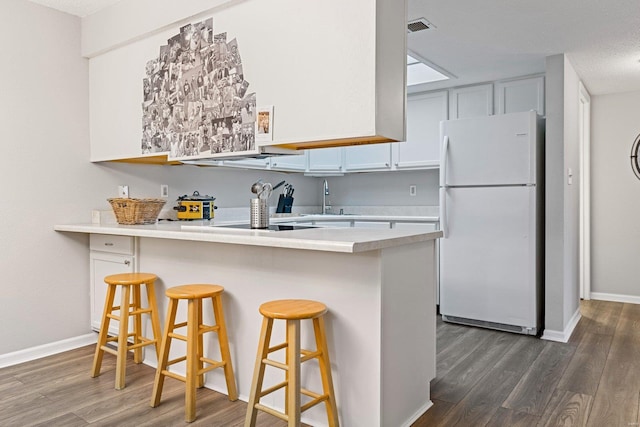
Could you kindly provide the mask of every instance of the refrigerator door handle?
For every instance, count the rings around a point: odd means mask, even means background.
[[[443,238],[447,238],[448,233],[447,226],[446,197],[446,189],[447,191],[446,178],[447,158],[448,152],[449,138],[446,134],[443,139],[443,143],[442,147],[440,163],[440,192],[439,196],[440,200],[440,220],[441,230],[443,233]]]
[[[447,224],[446,200],[446,195],[447,187],[444,186],[440,188],[440,213],[439,211],[440,216],[440,220],[441,230],[443,233],[443,238],[447,238],[448,233]]]
[[[447,174],[446,174],[449,139],[448,135],[444,135],[443,142],[440,161],[440,186],[446,187],[446,180]]]

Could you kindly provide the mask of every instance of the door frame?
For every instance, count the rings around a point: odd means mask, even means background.
[[[590,300],[591,290],[591,269],[590,246],[591,242],[590,235],[590,226],[591,222],[590,215],[590,139],[590,96],[582,82],[579,82],[578,94],[579,106],[579,159],[580,165],[579,186],[579,269],[580,299]]]

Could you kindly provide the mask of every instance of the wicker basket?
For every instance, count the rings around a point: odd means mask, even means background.
[[[123,198],[111,198],[107,199],[112,207],[118,223],[128,225],[151,224],[155,223],[160,212],[165,203],[165,199],[143,198],[145,199]]]

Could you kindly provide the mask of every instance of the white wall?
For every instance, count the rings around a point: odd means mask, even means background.
[[[88,287],[88,255],[84,238],[63,236],[52,231],[55,221],[78,219],[87,203],[86,197],[95,178],[88,163],[88,121],[87,62],[80,57],[80,23],[78,19],[22,0],[9,0],[0,3],[0,35],[5,42],[2,47],[3,65],[0,69],[0,79],[3,83],[0,113],[3,118],[3,163],[0,173],[4,187],[0,205],[4,220],[0,223],[0,269],[3,273],[0,318],[0,354],[89,332]],[[33,31],[29,37],[21,36],[28,28]]]
[[[638,300],[640,293],[637,265],[640,254],[640,182],[633,174],[630,163],[630,155],[632,144],[640,132],[640,122],[638,115],[640,108],[640,91],[596,96],[591,97],[592,117],[591,161],[592,241],[592,292],[608,294],[626,300]]]
[[[439,172],[436,168],[435,170],[385,172],[375,173],[349,174],[342,177],[333,177],[327,178],[330,188],[330,201],[333,206],[437,206],[439,202],[438,196]],[[417,196],[409,196],[409,185],[417,185]]]
[[[578,258],[578,220],[579,216],[578,189],[579,178],[578,135],[578,85],[579,79],[569,60],[561,54],[546,58],[546,124],[545,185],[546,189],[545,210],[545,330],[563,333],[579,307]],[[567,185],[566,174],[569,167],[573,170],[573,185]]]

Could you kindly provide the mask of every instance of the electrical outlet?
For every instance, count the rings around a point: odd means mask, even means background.
[[[126,185],[122,185],[118,186],[118,196],[122,198],[128,198],[129,196],[129,187]]]
[[[415,185],[410,185],[409,190],[409,195],[412,196],[416,196],[417,192],[417,186]]]
[[[160,196],[163,198],[168,198],[169,196],[169,189],[168,185],[161,185],[160,188]]]

